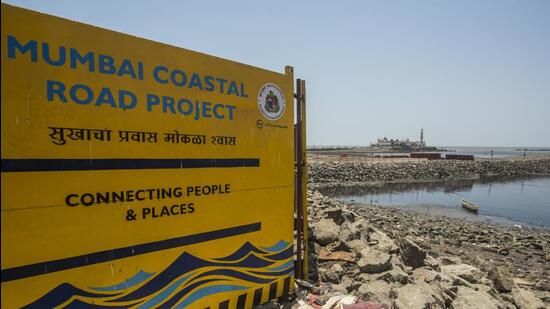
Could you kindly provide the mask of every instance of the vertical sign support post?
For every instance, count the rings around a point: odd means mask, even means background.
[[[302,218],[303,240],[304,247],[303,248],[303,255],[302,274],[304,279],[308,279],[308,253],[309,249],[308,242],[308,228],[307,205],[307,180],[308,176],[307,171],[307,162],[306,125],[306,84],[305,80],[300,80],[301,98],[301,102],[300,106],[301,112],[301,123],[300,127],[301,133],[301,144],[302,172],[301,176],[302,196],[301,202],[302,204]]]
[[[297,251],[296,262],[296,268],[295,272],[296,278],[302,279],[307,278],[308,262],[308,252],[307,237],[308,233],[307,216],[307,174],[306,151],[306,130],[305,113],[306,109],[305,102],[305,81],[297,78],[296,87],[296,117],[295,142],[296,152],[295,156],[296,160],[296,190],[295,194],[296,224],[295,228],[296,232]]]

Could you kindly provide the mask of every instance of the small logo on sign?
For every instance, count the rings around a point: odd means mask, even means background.
[[[259,92],[258,97],[258,105],[260,110],[264,117],[270,120],[276,120],[282,117],[284,113],[286,106],[284,95],[280,88],[274,84],[269,83],[262,86]]]

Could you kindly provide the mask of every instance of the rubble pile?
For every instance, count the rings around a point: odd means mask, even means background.
[[[547,308],[550,304],[550,253],[549,246],[550,234],[549,230],[497,226],[380,207],[337,202],[316,191],[308,191],[309,229],[309,278],[308,282],[297,280],[297,298],[293,307],[306,308]]]

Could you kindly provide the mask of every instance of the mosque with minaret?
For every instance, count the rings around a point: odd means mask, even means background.
[[[370,147],[376,148],[381,150],[400,151],[414,151],[431,150],[435,147],[427,147],[424,138],[424,131],[421,127],[420,134],[420,140],[418,141],[406,139],[388,139],[387,137],[379,138],[376,143],[372,143]]]

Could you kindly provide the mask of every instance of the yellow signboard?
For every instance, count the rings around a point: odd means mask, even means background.
[[[2,3],[1,28],[1,190],[1,278],[2,308],[92,307],[96,308],[213,307],[246,308],[281,295],[293,287],[293,198],[294,182],[293,133],[294,112],[292,67],[282,74],[11,6]]]

